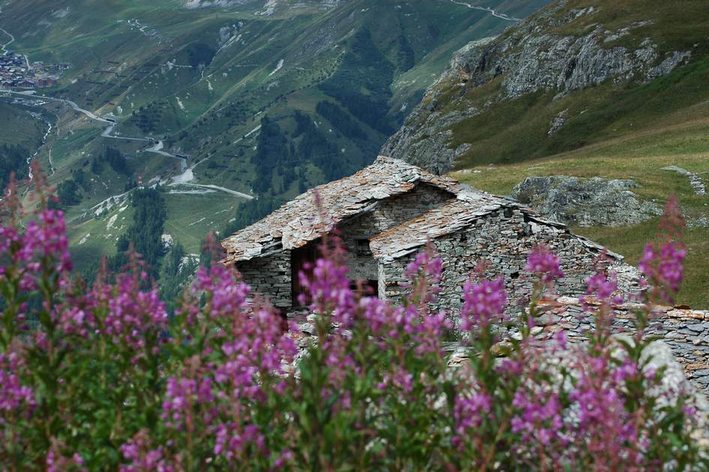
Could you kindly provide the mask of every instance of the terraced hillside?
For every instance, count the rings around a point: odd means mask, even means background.
[[[32,106],[52,115],[54,127],[37,156],[72,203],[68,208],[76,251],[85,260],[114,251],[116,239],[127,229],[132,187],[159,183],[164,189],[168,213],[165,232],[195,253],[205,232],[241,224],[313,185],[348,174],[372,161],[386,138],[395,131],[429,85],[446,66],[453,52],[472,40],[497,34],[547,1],[487,0],[474,6],[455,1],[281,1],[245,0],[226,2],[163,0],[147,2],[132,0],[7,0],[1,2],[0,29],[15,40],[8,47],[36,62],[70,64],[55,87],[35,91],[46,98],[5,94],[5,102],[16,108]]]

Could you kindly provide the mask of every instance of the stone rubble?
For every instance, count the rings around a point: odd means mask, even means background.
[[[702,179],[700,176],[681,167],[676,166],[672,165],[673,166],[667,166],[662,168],[662,170],[674,172],[687,177],[689,180],[691,186],[696,195],[703,196],[706,194],[706,188]]]
[[[635,225],[662,214],[662,209],[654,203],[641,201],[632,190],[638,186],[633,180],[604,179],[599,177],[583,178],[556,175],[540,177],[528,177],[514,187],[511,197],[522,204],[527,205],[545,217],[564,224],[583,226],[618,226]]]

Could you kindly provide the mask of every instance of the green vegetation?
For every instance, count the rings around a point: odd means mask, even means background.
[[[32,110],[25,107],[0,101],[0,145],[20,146],[33,151],[41,145],[42,139],[47,127],[46,123],[29,113],[31,111],[37,112],[37,110]]]
[[[457,146],[463,143],[471,143],[471,147],[458,162],[460,168],[483,163],[500,162],[517,162],[550,155],[609,140],[644,132],[655,134],[661,133],[663,128],[707,125],[703,121],[709,108],[709,89],[706,85],[709,63],[709,59],[698,61],[677,69],[667,76],[640,86],[626,86],[607,84],[576,92],[557,100],[552,100],[553,93],[530,94],[516,100],[499,103],[487,112],[463,121],[453,128],[454,138],[452,145]],[[565,109],[568,121],[553,137],[547,134],[552,118]],[[701,150],[702,143],[693,150]]]
[[[129,176],[131,175],[131,171],[128,165],[128,163],[124,155],[118,150],[112,147],[107,147],[104,153],[103,158],[115,172]]]
[[[294,138],[300,138],[297,147],[297,156],[303,163],[307,158],[320,169],[327,181],[338,179],[356,170],[364,164],[361,160],[348,162],[342,159],[337,145],[320,129],[313,124],[312,120],[301,115],[295,115],[299,125],[294,134]]]
[[[201,67],[203,68],[209,65],[212,61],[216,53],[215,49],[209,45],[204,43],[195,43],[189,45],[187,48],[188,61],[191,67],[196,68]]]
[[[118,254],[112,261],[111,267],[119,269],[128,263],[126,253],[131,247],[141,255],[146,265],[147,272],[157,280],[159,272],[161,259],[165,252],[162,236],[164,232],[164,226],[167,215],[164,197],[158,189],[141,189],[134,192],[131,197],[131,204],[134,210],[133,217],[133,222],[128,228],[127,232],[119,238],[116,247]]]
[[[358,123],[348,115],[347,112],[337,105],[328,101],[322,101],[317,103],[316,112],[325,118],[341,133],[348,138],[359,140],[366,139],[367,136]]]
[[[653,201],[661,206],[670,194],[677,195],[683,213],[689,225],[685,237],[688,253],[685,282],[678,298],[678,302],[699,308],[709,307],[709,254],[709,228],[701,221],[708,216],[706,197],[694,194],[687,178],[661,169],[669,165],[681,166],[703,177],[705,184],[709,185],[709,152],[695,153],[679,153],[672,155],[652,155],[660,147],[659,142],[670,143],[674,140],[685,140],[689,143],[697,142],[688,136],[695,136],[697,140],[707,136],[701,129],[688,135],[686,129],[679,129],[657,136],[649,137],[642,135],[620,141],[615,141],[548,158],[518,164],[481,166],[454,173],[455,177],[475,187],[492,193],[504,195],[511,193],[513,187],[527,176],[568,175],[581,177],[632,178],[640,185],[635,191],[642,199]],[[576,227],[571,229],[627,257],[629,263],[637,265],[645,243],[657,235],[657,218],[643,224],[626,227]]]
[[[214,192],[179,194],[173,192],[172,188],[164,194],[168,215],[165,225],[165,233],[170,235],[176,243],[181,243],[190,254],[199,254],[202,240],[206,234],[205,228],[212,228],[216,231],[222,229],[244,203],[243,199],[221,192]]]
[[[684,0],[680,3],[657,0],[625,0],[621,2],[610,0],[595,0],[591,2],[595,7],[594,15],[580,15],[573,21],[561,27],[556,31],[565,34],[578,34],[600,22],[610,29],[622,27],[634,22],[642,25],[630,31],[628,35],[618,39],[613,45],[619,44],[636,46],[646,38],[651,37],[664,49],[691,49],[695,46],[697,39],[705,39],[706,32],[709,28],[709,19],[706,2],[702,0]],[[567,2],[568,8],[583,8],[589,5],[589,0],[572,0]],[[707,43],[700,45],[707,52]]]
[[[31,3],[12,0],[3,3],[2,27],[17,38],[12,47],[35,61],[71,64],[57,86],[42,92],[74,101],[81,107],[116,120],[114,136],[151,137],[164,143],[164,151],[187,156],[188,167],[204,160],[194,170],[194,183],[218,185],[228,189],[258,195],[260,201],[278,204],[317,184],[352,173],[373,160],[383,142],[445,66],[453,52],[471,40],[498,33],[510,23],[452,2],[379,2],[354,0],[326,10],[309,2],[289,2],[269,16],[259,14],[262,1],[225,8],[186,9],[176,0],[101,2],[86,0],[40,0]],[[107,225],[117,208],[107,212],[93,207],[142,183],[168,180],[184,170],[174,158],[146,152],[147,142],[104,138],[105,124],[92,121],[63,105],[51,102],[31,109],[55,115],[57,124],[38,156],[54,185],[65,187],[67,196],[78,196],[80,202],[68,208],[71,239],[79,264],[91,264],[98,254],[112,253],[115,241],[127,228]],[[241,199],[220,195],[194,194],[194,187],[168,187],[182,193],[165,193],[168,232],[191,253],[197,251],[204,233],[231,225],[227,216],[239,219]],[[32,152],[39,146],[47,125],[18,106],[0,103],[0,144],[21,145]],[[484,3],[519,18],[530,13],[547,0],[490,0]],[[277,141],[268,144],[260,135],[279,134]],[[266,116],[270,125],[255,130]]]
[[[394,124],[387,120],[388,104],[391,97],[390,85],[393,79],[394,67],[373,42],[369,29],[360,29],[353,37],[345,54],[340,67],[331,77],[320,85],[321,90],[330,96],[336,99],[352,113],[360,121],[385,134],[390,134],[395,131]]]
[[[79,187],[75,180],[72,179],[61,182],[57,187],[57,195],[60,207],[64,208],[77,205],[81,202],[79,191]]]
[[[31,115],[32,110],[23,106],[0,102],[0,188],[5,188],[12,172],[19,180],[27,177],[29,173],[27,162],[28,158],[42,145],[42,140],[48,124],[43,121],[45,114],[41,114],[34,110],[35,115]]]
[[[283,174],[286,168],[292,171],[292,163],[289,162],[291,156],[287,140],[280,127],[276,121],[269,119],[267,116],[261,119],[261,127],[259,137],[257,143],[257,150],[252,160],[257,172],[258,178],[254,184],[254,190],[260,193],[268,192],[273,186],[273,173],[276,169],[279,174]],[[289,185],[290,181],[284,178],[283,186]],[[290,173],[286,176],[291,177]]]
[[[170,249],[168,253],[164,258],[160,272],[160,291],[161,299],[166,301],[169,311],[173,312],[179,302],[181,293],[190,281],[198,266],[198,260],[191,259],[182,245],[178,243]]]
[[[13,172],[19,180],[26,177],[28,173],[27,160],[28,154],[28,150],[18,145],[10,145],[4,144],[0,146],[0,188],[5,188]]]

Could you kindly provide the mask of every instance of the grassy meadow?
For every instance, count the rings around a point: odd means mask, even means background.
[[[685,237],[688,253],[685,282],[677,302],[698,308],[709,308],[709,228],[706,223],[709,216],[709,196],[695,195],[687,177],[661,169],[666,166],[675,165],[696,173],[709,187],[709,155],[707,139],[709,135],[709,123],[692,122],[653,134],[639,133],[567,153],[521,163],[498,165],[484,165],[454,172],[455,177],[472,186],[499,195],[509,195],[514,186],[528,176],[567,175],[581,177],[598,176],[609,179],[633,179],[639,186],[635,190],[641,199],[656,202],[659,206],[672,194],[676,195],[688,224]],[[655,218],[639,225],[619,227],[573,227],[572,231],[590,238],[625,256],[628,263],[637,264],[645,243],[655,238],[659,219]]]

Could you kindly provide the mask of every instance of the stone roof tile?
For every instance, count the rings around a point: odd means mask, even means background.
[[[456,181],[448,177],[435,175],[404,161],[383,156],[379,156],[373,164],[349,177],[316,187],[288,202],[263,219],[225,239],[222,244],[227,253],[226,263],[248,260],[264,254],[267,248],[272,248],[275,240],[279,239],[283,249],[294,249],[320,237],[332,230],[341,221],[369,210],[372,204],[390,197],[411,191],[419,182],[432,185],[456,195],[460,192],[462,186]]]
[[[398,258],[415,250],[428,242],[441,236],[455,232],[468,226],[477,219],[505,207],[520,207],[514,202],[479,191],[468,188],[460,190],[456,198],[442,204],[413,219],[391,228],[373,237],[370,242],[370,247],[375,258],[385,257]]]

